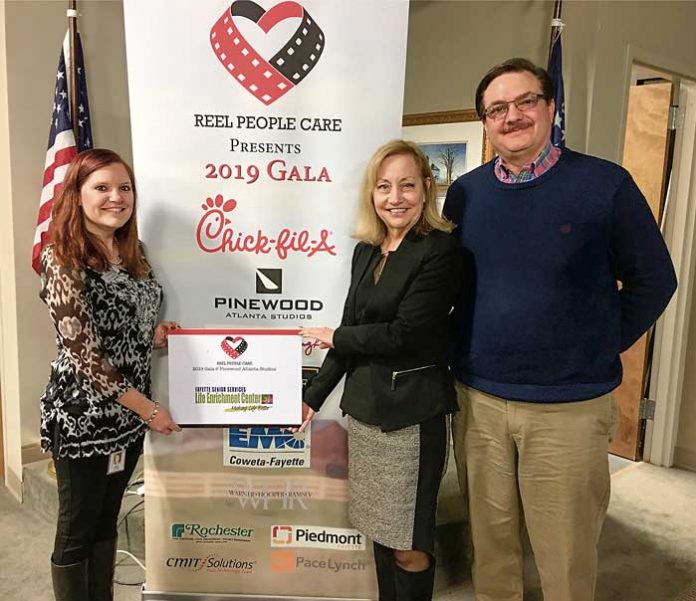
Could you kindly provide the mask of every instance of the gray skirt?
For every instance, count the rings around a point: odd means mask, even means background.
[[[437,496],[445,464],[447,445],[447,416],[441,415],[422,423],[391,432],[383,432],[379,427],[366,424],[350,417],[348,425],[350,497],[349,518],[354,527],[376,542],[386,547],[401,550],[421,550],[432,554],[434,549]]]

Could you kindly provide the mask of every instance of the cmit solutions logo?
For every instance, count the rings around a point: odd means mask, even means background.
[[[178,556],[168,557],[165,561],[165,566],[170,569],[190,571],[196,572],[200,571],[209,572],[230,572],[240,574],[247,574],[252,572],[256,566],[256,560],[247,560],[234,557],[224,557],[214,554],[203,557],[195,557],[191,556],[177,557]]]
[[[257,294],[281,294],[283,289],[283,276],[282,269],[277,268],[271,269],[267,269],[257,268],[255,276]]]

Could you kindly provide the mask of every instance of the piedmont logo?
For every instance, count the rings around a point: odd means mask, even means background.
[[[243,252],[266,255],[274,252],[278,258],[285,260],[290,253],[302,254],[310,257],[323,252],[336,256],[335,245],[329,243],[331,232],[322,228],[317,235],[311,235],[308,229],[293,231],[288,228],[282,228],[274,235],[266,235],[260,228],[253,235],[239,232],[230,227],[230,214],[237,206],[236,200],[232,199],[225,201],[222,195],[216,195],[214,199],[209,196],[201,206],[204,212],[198,223],[196,231],[196,240],[199,248],[207,253]]]
[[[236,359],[246,351],[248,347],[248,343],[243,337],[239,336],[234,337],[232,336],[226,336],[221,343],[222,350],[232,359]]]
[[[266,106],[270,105],[303,81],[317,63],[324,49],[324,36],[322,31],[306,10],[298,3],[291,1],[281,2],[266,11],[253,0],[236,0],[222,14],[210,31],[210,42],[214,53],[229,75]],[[247,41],[238,28],[238,21],[241,17],[255,23],[266,35],[279,23],[287,19],[296,18],[302,19],[296,30],[276,53],[268,61]]]
[[[198,572],[198,571],[213,572],[228,572],[240,574],[247,574],[252,572],[257,564],[256,560],[245,560],[237,558],[224,557],[214,554],[203,557],[168,557],[165,562],[166,567],[174,569]]]
[[[186,540],[191,541],[217,543],[234,541],[237,542],[249,542],[253,539],[254,529],[235,526],[224,526],[220,524],[216,524],[211,526],[206,526],[196,523],[173,523],[171,526],[171,538],[175,540]]]
[[[282,284],[283,278],[282,273],[282,269],[268,269],[256,268],[256,293],[261,294],[282,294]]]
[[[271,547],[289,547],[320,548],[355,551],[365,549],[365,538],[360,532],[354,529],[308,526],[292,525],[272,525],[271,530]]]
[[[232,467],[253,468],[308,468],[310,464],[310,435],[308,431],[301,433],[297,432],[293,433],[289,428],[255,426],[245,427],[237,426],[228,428],[224,444],[224,464]]]
[[[312,570],[329,571],[335,573],[350,571],[365,571],[367,568],[367,562],[361,559],[350,561],[340,560],[336,560],[330,557],[319,559],[296,555],[292,552],[288,551],[273,551],[271,554],[271,572],[288,573],[304,570]]]

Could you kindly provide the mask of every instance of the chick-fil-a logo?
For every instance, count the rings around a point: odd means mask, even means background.
[[[311,257],[316,254],[325,252],[336,256],[335,245],[330,243],[331,232],[322,228],[317,235],[311,235],[308,229],[294,231],[289,228],[282,228],[273,236],[266,235],[260,228],[253,234],[236,231],[231,227],[230,214],[238,203],[233,199],[224,200],[223,195],[217,195],[213,198],[208,197],[201,206],[204,212],[199,221],[196,232],[196,240],[200,249],[207,253],[244,252],[264,255],[275,252],[279,259],[286,259],[290,253],[299,253]]]

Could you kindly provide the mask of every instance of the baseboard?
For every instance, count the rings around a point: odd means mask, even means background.
[[[35,443],[22,446],[22,465],[25,465],[50,458],[50,455],[45,454],[38,443]]]
[[[5,484],[10,492],[20,504],[21,503],[23,497],[22,492],[22,482],[20,478],[16,476],[10,468],[6,466],[5,473]]]
[[[674,466],[694,471],[696,471],[696,452],[691,450],[686,449],[679,447],[675,447],[674,460]]]

